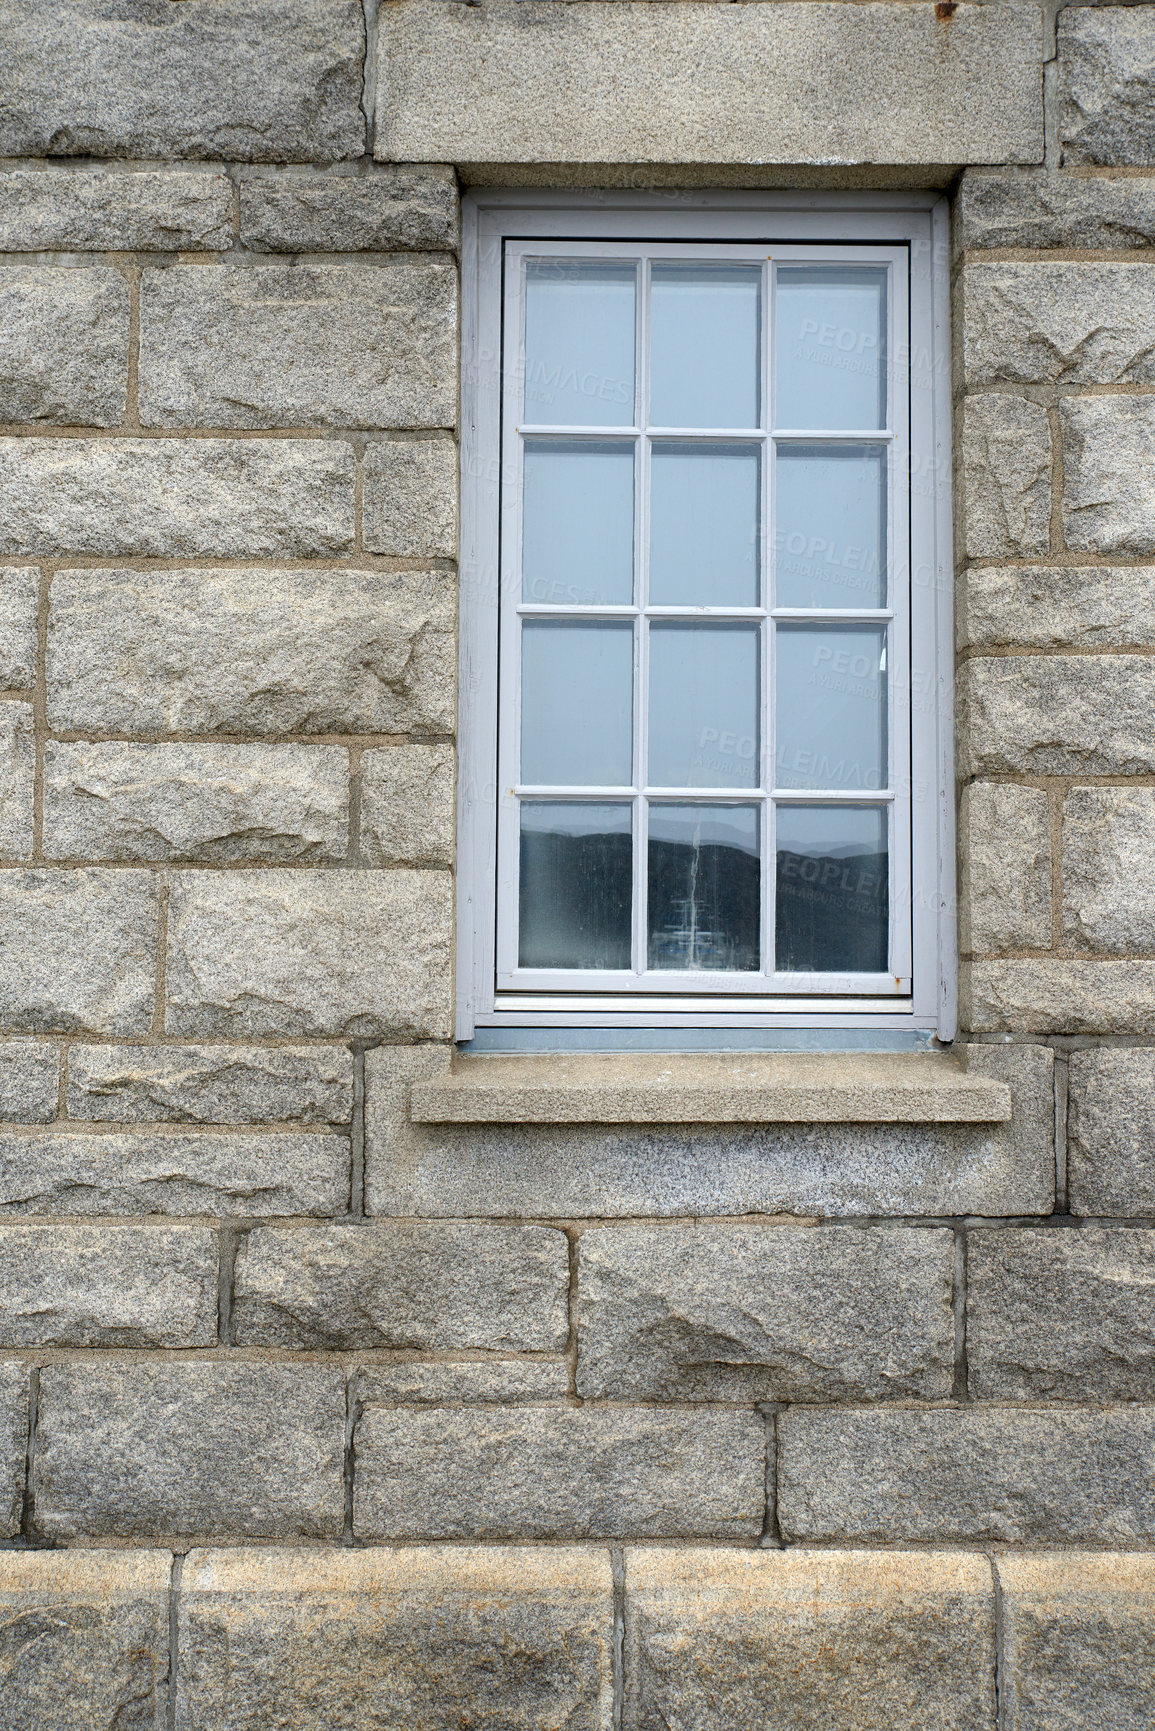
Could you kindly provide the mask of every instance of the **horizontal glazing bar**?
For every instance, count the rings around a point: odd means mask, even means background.
[[[772,789],[768,797],[780,804],[828,804],[832,805],[889,803],[895,799],[894,790],[880,789],[856,790],[840,789],[824,789],[804,790],[791,788],[787,789]]]
[[[658,619],[706,619],[756,621],[768,618],[776,621],[791,622],[886,624],[896,616],[891,609],[773,608],[710,606],[648,606],[644,608],[613,603],[547,603],[530,601],[518,603],[515,609],[519,615],[529,617],[599,617],[628,619],[640,616]]]
[[[627,442],[640,436],[641,428],[625,426],[551,425],[536,423],[516,426],[515,431],[527,440],[564,438],[568,441],[599,440],[616,440]]]
[[[897,436],[893,431],[885,429],[874,429],[863,431],[844,429],[807,429],[773,428],[768,436],[775,441],[795,441],[808,444],[819,443],[862,443],[875,444],[893,442]]]

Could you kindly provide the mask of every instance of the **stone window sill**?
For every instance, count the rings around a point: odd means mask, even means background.
[[[1008,1085],[967,1071],[957,1058],[945,1053],[736,1054],[732,1055],[513,1055],[455,1056],[443,1075],[414,1082],[410,1094],[410,1118],[419,1123],[986,1123],[1008,1122],[1012,1114]]]

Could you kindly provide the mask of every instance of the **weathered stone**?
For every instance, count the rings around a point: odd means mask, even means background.
[[[818,1401],[895,1396],[948,1397],[953,1379],[954,1327],[952,1312],[953,1234],[943,1231],[733,1225],[691,1227],[636,1225],[586,1231],[579,1240],[578,1391],[583,1397],[654,1400]]]
[[[1032,1556],[1000,1554],[995,1564],[1000,1582],[1003,1643],[1000,1659],[1000,1693],[1007,1707],[1006,1731],[1107,1731],[1147,1731],[1155,1716],[1155,1560],[1145,1556],[1095,1552]]]
[[[40,573],[35,567],[0,567],[0,689],[28,689],[34,684],[37,649],[37,620]]]
[[[272,1035],[408,1036],[418,1038],[448,1037],[452,962],[452,879],[448,873],[427,871],[366,872],[334,870],[313,873],[272,869],[231,874],[184,873],[175,878],[170,911],[167,983],[169,1032],[197,1037]]]
[[[227,1550],[191,1553],[184,1563],[178,1612],[179,1670],[176,1731],[251,1731],[258,1726],[306,1724],[314,1731],[341,1731],[366,1719],[417,1731],[554,1731],[611,1731],[613,1703],[613,1591],[609,1556],[593,1549],[453,1546],[355,1550]]]
[[[329,160],[361,154],[366,129],[360,106],[364,36],[362,12],[354,0],[295,0],[291,16],[274,0],[186,0],[175,8],[150,0],[4,0],[0,24],[8,58],[7,99],[0,108],[0,155],[208,158],[250,161]]]
[[[179,1348],[216,1345],[218,1257],[216,1233],[204,1227],[103,1222],[96,1225],[4,1222],[0,1227],[0,1346]]]
[[[445,1072],[450,1060],[446,1049],[387,1047],[367,1052],[366,1207],[370,1214],[431,1217],[538,1216],[549,1218],[709,1215],[777,1212],[831,1215],[1049,1214],[1054,1196],[1052,1053],[1036,1046],[967,1048],[969,1069],[1011,1084],[1014,1115],[1009,1125],[795,1124],[767,1126],[467,1125],[416,1124],[410,1119],[409,1096],[413,1081]]]
[[[1150,1400],[1155,1391],[1155,1233],[1140,1230],[1083,1228],[1079,1230],[1046,1231],[1013,1229],[975,1232],[968,1236],[967,1277],[967,1339],[970,1389],[975,1398],[1017,1400],[1048,1398],[1088,1401]]]
[[[1071,789],[1063,802],[1062,857],[1065,942],[1069,947],[1118,954],[1155,950],[1155,885],[1150,880],[1149,864],[1155,841],[1155,789],[1144,787],[1085,787]]]
[[[346,750],[331,746],[89,743],[48,742],[44,762],[44,851],[49,857],[100,860],[313,861],[345,858],[348,839],[349,768]]]
[[[410,1361],[366,1365],[360,1377],[360,1397],[363,1404],[418,1405],[500,1404],[533,1403],[564,1400],[568,1391],[568,1366],[564,1360],[491,1360],[423,1363]]]
[[[1069,1062],[1069,1109],[1068,1180],[1071,1212],[1084,1216],[1155,1215],[1155,1050],[1148,1048],[1102,1048],[1072,1052]]]
[[[167,427],[393,427],[454,425],[456,410],[456,269],[447,260],[390,258],[373,265],[209,266],[144,271],[141,292],[140,402],[142,424]]]
[[[65,571],[54,578],[48,649],[48,705],[53,727],[138,733],[176,732],[341,733],[452,730],[456,679],[453,582],[440,573],[329,571],[178,570],[174,571]]]
[[[1120,249],[1148,247],[1155,243],[1155,178],[1089,179],[1042,170],[1015,171],[970,168],[963,177],[955,207],[956,243],[963,249],[1007,247]]]
[[[749,1410],[522,1407],[501,1410],[462,1407],[427,1411],[371,1406],[363,1411],[355,1436],[354,1531],[358,1538],[452,1538],[683,1537],[756,1538],[762,1528],[767,1444],[763,1419]]]
[[[1035,1411],[1011,1408],[898,1409],[886,1406],[869,1409],[793,1409],[779,1417],[778,1519],[787,1541],[915,1542],[993,1544],[1082,1543],[1130,1545],[1150,1543],[1155,1534],[1155,1413],[1146,1408]]]
[[[447,745],[413,745],[367,750],[362,756],[361,850],[365,858],[373,864],[390,865],[400,864],[453,865],[456,767],[453,748]]]
[[[410,558],[456,558],[457,550],[458,449],[454,441],[446,436],[423,439],[405,437],[369,443],[365,456],[363,512],[364,547],[379,554]]]
[[[23,1550],[0,1552],[0,1623],[10,1638],[4,1661],[4,1699],[0,1712],[5,1731],[136,1731],[163,1731],[168,1721],[170,1555],[159,1551]]]
[[[333,441],[270,439],[12,439],[0,439],[0,551],[34,557],[70,553],[134,556],[307,557],[347,551],[352,546],[354,523],[354,457],[350,446]]]
[[[0,707],[0,855],[15,861],[30,859],[33,849],[33,817],[35,766],[33,719],[31,706],[23,703],[2,703]]]
[[[963,416],[962,451],[967,555],[990,558],[1037,555],[1049,546],[1051,438],[1046,412],[1040,405],[1011,396],[985,395],[966,399]]]
[[[964,788],[960,805],[959,844],[961,868],[959,892],[959,932],[961,949],[983,954],[1024,947],[1048,947],[1052,940],[1050,822],[1048,797],[1038,789],[978,782]]]
[[[56,1117],[59,1085],[59,1057],[56,1047],[46,1043],[18,1040],[0,1041],[0,1120],[27,1123],[46,1123]]]
[[[1155,380],[1155,348],[1149,337],[1155,310],[1155,271],[1150,264],[1098,263],[971,263],[964,269],[964,345],[967,382],[972,386],[1007,384],[1148,384]]]
[[[122,273],[107,268],[63,269],[29,266],[0,267],[0,421],[114,427],[124,419],[128,373],[129,287]]]
[[[986,567],[970,567],[960,585],[958,624],[959,647],[1116,648],[1147,647],[1155,644],[1155,567]]]
[[[238,1251],[233,1304],[234,1337],[238,1345],[315,1349],[564,1351],[568,1340],[568,1247],[564,1234],[555,1229],[531,1225],[387,1223],[282,1230],[262,1228],[249,1233]]]
[[[165,1362],[93,1362],[46,1366],[40,1376],[34,1485],[36,1524],[49,1537],[176,1537],[180,1535],[337,1538],[342,1530],[345,1380],[339,1369],[307,1364]]]
[[[1063,399],[1060,403],[1064,473],[1063,530],[1067,547],[1077,552],[1142,556],[1155,551],[1155,503],[1146,480],[1155,458],[1155,398],[1111,395]]]
[[[280,253],[342,252],[388,252],[398,250],[455,250],[459,240],[457,176],[449,166],[393,165],[353,176],[295,170],[283,173],[255,173],[245,176],[240,183],[240,233],[243,244],[253,250]]]
[[[965,664],[959,683],[960,711],[959,744],[961,773],[969,776],[994,774],[1077,775],[1143,774],[1155,770],[1155,741],[1149,721],[1155,701],[1155,660],[1146,656],[1038,656],[974,657]]]
[[[960,1011],[968,1026],[977,1032],[1008,1030],[1024,1033],[1155,1034],[1155,963],[1146,961],[1043,959],[974,961],[960,969]]]
[[[85,1031],[103,1035],[137,1035],[149,1030],[155,1007],[159,887],[153,874],[141,871],[88,870],[0,870],[0,1016],[6,1029],[22,1031]]]
[[[68,1050],[67,1110],[70,1118],[127,1123],[164,1121],[213,1124],[256,1124],[282,1122],[349,1124],[353,1110],[353,1058],[347,1048],[281,1048],[230,1046],[126,1046],[74,1044]]]
[[[20,1530],[26,1462],[30,1390],[30,1373],[26,1365],[13,1361],[1,1361],[0,1366],[0,1537],[10,1537]]]
[[[233,186],[225,173],[159,170],[119,171],[52,169],[0,171],[0,251],[12,253],[59,250],[163,250],[195,251],[227,249],[232,243]]]
[[[822,1726],[823,1731],[864,1731],[913,1724],[968,1731],[995,1723],[995,1618],[990,1565],[984,1557],[942,1553],[919,1555],[831,1550],[817,1552],[686,1548],[626,1552],[625,1643],[626,1703],[623,1722],[628,1731],[732,1731],[736,1727]]]
[[[1155,162],[1155,33],[1151,6],[1112,6],[1106,9],[1071,7],[1057,20],[1061,140],[1064,163],[1142,166]]]
[[[562,9],[532,0],[491,0],[475,17],[442,0],[388,9],[379,17],[376,155],[384,159],[482,164],[736,164],[944,164],[1042,160],[1039,14],[1027,6],[959,7],[945,32],[933,13],[815,3],[799,12],[769,5],[727,10],[691,1],[674,11],[593,1]],[[765,101],[766,90],[789,92],[789,100]]]
[[[148,1213],[239,1216],[336,1215],[348,1210],[350,1189],[350,1144],[347,1137],[301,1132],[204,1133],[126,1132],[112,1134],[62,1130],[41,1132],[0,1131],[0,1212],[10,1215],[87,1215]]]

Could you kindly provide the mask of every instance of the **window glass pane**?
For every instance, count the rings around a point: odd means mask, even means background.
[[[759,426],[759,345],[761,272],[759,267],[655,265],[652,270],[650,360],[650,425],[695,428],[751,428]]]
[[[759,878],[758,811],[752,806],[650,804],[649,815],[648,870],[648,956],[651,969],[755,971],[759,970]]]
[[[523,557],[523,600],[554,604],[631,603],[633,596],[634,503],[634,454],[632,445],[591,441],[530,441],[524,450]]]
[[[776,965],[779,972],[888,972],[888,871],[886,810],[876,807],[777,806]]]
[[[525,356],[524,420],[527,425],[612,426],[634,424],[635,268],[631,265],[542,262],[527,264]]]
[[[816,446],[779,445],[776,461],[775,535],[776,605],[782,607],[881,607],[886,605],[886,448],[875,445]]]
[[[565,786],[629,786],[632,782],[632,624],[525,621],[522,637],[521,781],[526,784]]]
[[[730,445],[655,444],[652,449],[651,470],[649,602],[670,606],[754,606],[758,604],[759,454],[757,447]]]
[[[886,269],[882,267],[821,266],[779,267],[776,286],[776,426],[786,428],[863,430],[885,426]]]
[[[776,677],[776,784],[782,788],[875,789],[886,787],[886,714],[885,627],[853,626],[779,626],[777,633]]]
[[[532,968],[627,969],[631,966],[631,893],[632,871],[631,809],[628,804],[536,802],[521,804],[519,966]]]
[[[755,787],[759,783],[758,724],[758,626],[690,625],[660,623],[650,628],[649,784],[667,787]]]

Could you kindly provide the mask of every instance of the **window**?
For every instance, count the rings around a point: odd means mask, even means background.
[[[754,198],[517,200],[492,194],[474,199],[467,235],[463,484],[459,1037],[482,1025],[877,1025],[949,1029],[952,983],[949,664],[948,380],[935,272],[938,216],[929,197],[895,208]]]

